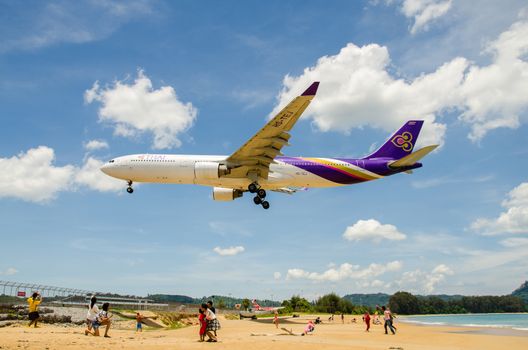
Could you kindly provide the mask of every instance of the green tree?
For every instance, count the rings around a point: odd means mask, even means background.
[[[389,302],[390,308],[392,312],[400,314],[419,314],[420,312],[419,303],[418,298],[410,293],[406,292],[398,292],[390,297]]]
[[[225,309],[226,307],[225,301],[223,299],[219,299],[216,301],[216,305],[218,309]]]
[[[241,307],[243,310],[247,310],[249,308],[250,304],[250,300],[246,298],[244,299],[243,299],[241,303]]]

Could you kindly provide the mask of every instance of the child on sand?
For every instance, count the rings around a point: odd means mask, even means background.
[[[142,323],[143,315],[142,315],[138,312],[137,311],[136,318],[136,332],[142,332]]]
[[[366,325],[366,330],[364,331],[369,332],[370,326],[370,316],[368,312],[366,312],[363,317],[363,319]]]
[[[277,330],[279,327],[279,322],[278,313],[276,310],[274,313],[274,318],[273,322],[276,326]]]
[[[207,324],[204,311],[202,308],[199,308],[199,319],[200,329],[199,327],[200,342],[201,342],[205,341],[205,337]]]
[[[310,320],[309,320],[304,330],[304,332],[300,335],[304,336],[310,333],[314,332],[315,328],[315,327],[312,321]]]
[[[38,311],[38,307],[42,301],[42,298],[39,292],[34,292],[31,297],[27,299],[27,301],[29,305],[29,314],[28,314],[30,322],[29,321],[28,327],[31,327],[33,323],[35,328],[38,328],[37,324],[38,320],[40,317]]]

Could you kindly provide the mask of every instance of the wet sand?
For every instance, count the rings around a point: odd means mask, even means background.
[[[314,335],[302,336],[292,336],[274,326],[271,322],[244,320],[226,320],[220,317],[222,328],[218,333],[219,343],[198,342],[198,327],[194,326],[173,330],[146,330],[142,333],[135,333],[135,328],[125,329],[114,329],[110,331],[111,338],[96,337],[84,335],[82,326],[43,325],[37,329],[24,326],[13,326],[0,328],[0,349],[29,349],[42,350],[65,349],[97,350],[108,349],[209,349],[213,348],[237,350],[258,349],[283,349],[288,350],[311,349],[391,349],[395,350],[452,349],[528,349],[528,332],[516,332],[496,334],[488,334],[484,328],[422,326],[411,324],[397,323],[398,331],[397,335],[385,335],[382,326],[376,325],[371,327],[371,332],[366,333],[362,323],[350,323],[351,317],[347,317],[343,325],[340,320],[316,326]],[[284,320],[281,325],[297,334],[303,331],[307,318]]]

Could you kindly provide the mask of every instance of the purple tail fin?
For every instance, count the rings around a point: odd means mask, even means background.
[[[423,120],[412,120],[407,122],[396,132],[376,151],[365,158],[386,158],[399,159],[410,154],[411,154],[423,124]]]

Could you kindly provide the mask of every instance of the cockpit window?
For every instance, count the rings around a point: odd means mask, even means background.
[[[113,163],[115,161],[113,159],[109,161],[109,163]]]

